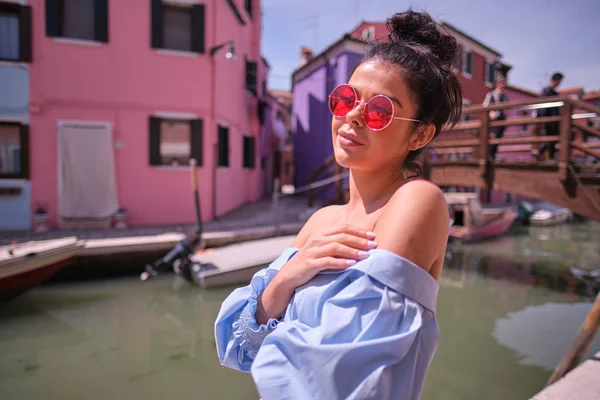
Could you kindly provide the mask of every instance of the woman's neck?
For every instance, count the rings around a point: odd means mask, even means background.
[[[378,173],[366,173],[350,170],[350,198],[347,207],[349,215],[364,215],[369,214],[384,206],[399,187],[403,185],[406,181],[401,171],[395,169]]]

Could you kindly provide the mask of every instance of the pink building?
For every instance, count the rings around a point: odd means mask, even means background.
[[[202,218],[208,220],[261,197],[265,191],[264,172],[260,166],[261,99],[265,96],[267,65],[260,57],[261,5],[259,0],[174,0],[128,1],[89,0],[30,0],[33,13],[33,61],[30,68],[30,148],[31,210],[43,205],[51,215],[51,226],[105,225],[120,207],[129,211],[129,225],[152,225],[194,222],[194,210],[188,163],[190,158],[196,158]]]

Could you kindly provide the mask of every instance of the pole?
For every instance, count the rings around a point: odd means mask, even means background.
[[[280,183],[279,178],[275,178],[274,183],[273,194],[272,196],[274,219],[275,235],[278,236],[280,232],[280,222],[279,207],[280,187]]]
[[[194,198],[196,219],[197,225],[197,232],[200,237],[202,234],[202,222],[200,208],[199,192],[198,188],[197,173],[197,161],[194,158],[190,159],[190,166],[191,182]]]
[[[600,327],[600,292],[599,292],[584,322],[581,326],[573,342],[562,358],[546,385],[547,387],[560,379],[579,364],[583,355],[593,340]]]

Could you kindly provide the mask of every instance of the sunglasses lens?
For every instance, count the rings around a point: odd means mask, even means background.
[[[342,85],[333,90],[330,96],[329,101],[329,106],[331,111],[335,116],[342,117],[347,115],[351,110],[355,108],[356,103],[356,99],[355,92],[351,86],[347,85]]]
[[[364,118],[366,124],[370,129],[377,130],[385,128],[390,122],[393,116],[393,105],[390,99],[383,96],[375,96],[366,104]]]

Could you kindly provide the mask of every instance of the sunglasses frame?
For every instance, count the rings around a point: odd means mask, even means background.
[[[399,117],[395,115],[395,109],[394,102],[387,96],[383,94],[379,94],[372,97],[366,102],[359,100],[357,91],[352,85],[345,83],[337,86],[333,89],[331,93],[328,97],[329,100],[328,105],[331,113],[337,118],[345,118],[347,114],[354,110],[359,106],[357,105],[363,105],[363,111],[362,116],[366,126],[370,129],[374,131],[381,131],[387,128],[391,123],[395,119],[404,120],[414,122],[421,122],[423,121],[409,118]],[[388,122],[384,127],[376,129],[369,127],[364,117],[368,103],[378,97],[383,97],[391,104],[392,116]],[[355,99],[355,104],[353,108],[344,116],[339,116],[334,113],[331,106],[331,100],[332,96],[335,91],[344,86],[350,87],[353,90]]]

